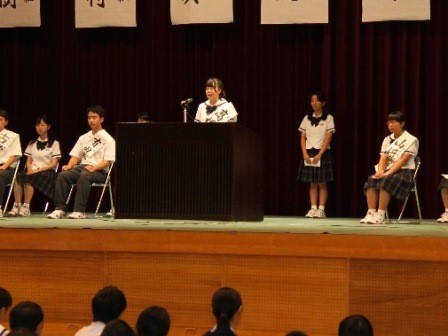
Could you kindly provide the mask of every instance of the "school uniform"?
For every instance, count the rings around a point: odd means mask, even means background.
[[[3,129],[0,133],[0,166],[7,162],[11,156],[14,156],[19,159],[22,155],[20,140],[20,136],[16,133],[6,129]],[[11,183],[14,175],[14,170],[17,164],[16,159],[8,168],[7,170],[0,170],[0,208],[3,203],[4,192],[6,185]]]
[[[54,201],[56,209],[66,211],[67,207],[66,201],[72,184],[76,184],[76,192],[74,204],[74,212],[85,212],[88,199],[92,183],[104,183],[109,168],[107,168],[101,171],[89,172],[84,168],[89,165],[94,166],[104,161],[115,162],[115,141],[103,128],[95,134],[90,131],[80,137],[71,151],[69,156],[78,158],[80,163],[68,171],[63,171],[58,174],[54,195]]]
[[[59,159],[61,155],[59,142],[55,140],[50,147],[48,143],[48,138],[42,141],[39,139],[33,143],[29,143],[25,150],[24,155],[32,158],[32,162],[31,169],[34,170],[41,169],[49,165],[52,159],[56,158]],[[56,177],[56,173],[53,168],[50,170],[40,171],[34,174],[29,175],[24,172],[19,172],[17,175],[17,183],[30,184],[37,190],[49,198],[52,198],[54,193]]]
[[[106,325],[105,323],[98,321],[94,321],[96,322],[92,322],[89,326],[86,326],[82,328],[77,332],[76,332],[75,336],[100,336]]]
[[[9,330],[8,330],[3,326],[0,324],[0,336],[7,336],[5,335],[9,334]]]
[[[316,118],[313,113],[311,120],[308,115],[304,117],[298,129],[302,133],[306,133],[306,148],[308,155],[312,158],[318,154],[325,139],[328,133],[335,133],[334,117],[329,113],[324,120],[322,117]],[[309,183],[318,183],[334,181],[334,173],[332,153],[330,145],[328,145],[327,149],[320,158],[320,167],[310,166],[306,166],[303,159],[302,160],[297,178],[299,181]]]
[[[440,182],[439,187],[438,189],[440,190],[444,188],[448,188],[448,179],[447,179],[443,177],[442,178]]]
[[[412,155],[411,156],[408,161],[404,164],[398,172],[384,178],[374,178],[370,175],[363,189],[373,188],[386,190],[390,195],[399,200],[405,200],[409,192],[413,185],[413,178],[415,167],[415,163],[414,159],[418,154],[419,142],[417,138],[404,152]],[[392,134],[384,138],[382,145],[380,154],[385,154],[389,146],[396,141],[394,134]],[[390,167],[394,165],[401,157],[401,156],[388,161]]]
[[[207,123],[212,122],[236,122],[238,113],[232,103],[223,98],[220,98],[215,105],[212,105],[209,100],[199,105],[197,111],[195,118],[195,122]]]

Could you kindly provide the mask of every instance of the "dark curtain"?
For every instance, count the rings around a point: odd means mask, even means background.
[[[120,121],[135,121],[138,112],[147,111],[155,122],[181,122],[183,117],[179,101],[192,97],[195,103],[189,110],[193,116],[198,102],[205,100],[204,85],[207,78],[215,76],[223,79],[229,98],[239,111],[239,122],[263,135],[265,143],[265,215],[303,216],[309,206],[308,187],[295,181],[301,157],[298,126],[304,115],[310,111],[310,91],[320,89],[327,93],[329,110],[334,114],[337,130],[332,143],[336,167],[336,181],[331,184],[327,214],[332,217],[361,217],[366,209],[362,185],[378,159],[381,142],[386,133],[385,115],[392,110],[401,110],[408,115],[407,129],[420,139],[420,154],[423,163],[419,183],[424,217],[435,218],[441,212],[442,206],[437,188],[441,173],[448,172],[446,144],[448,75],[447,64],[447,35],[448,3],[444,0],[431,0],[431,21],[361,23],[362,0],[330,0],[330,24],[260,25],[260,0],[234,1],[235,23],[171,26],[169,1],[137,1],[138,28],[74,29],[74,1],[41,0],[42,28],[0,29],[0,106],[10,113],[9,128],[21,134],[23,148],[34,133],[34,118],[41,113],[51,114],[54,119],[54,130],[61,143],[64,156],[61,163],[67,162],[68,153],[79,135],[87,131],[86,107],[97,102],[107,108],[105,127],[114,135],[114,123]]]

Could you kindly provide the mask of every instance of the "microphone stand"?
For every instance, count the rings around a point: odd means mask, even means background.
[[[183,103],[185,104],[181,104],[181,106],[183,109],[183,122],[186,123],[187,123],[187,118],[188,114],[187,110],[188,106],[188,103]]]

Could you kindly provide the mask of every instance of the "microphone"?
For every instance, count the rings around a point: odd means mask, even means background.
[[[181,101],[181,105],[191,104],[189,103],[193,102],[193,99],[191,98],[189,98],[183,101]]]

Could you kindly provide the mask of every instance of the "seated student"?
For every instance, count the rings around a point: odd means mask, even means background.
[[[442,178],[442,179],[439,186],[439,190],[440,190],[443,203],[445,210],[445,211],[437,221],[441,223],[448,223],[448,179],[444,178]]]
[[[111,321],[119,318],[126,308],[127,302],[124,294],[121,290],[114,286],[106,286],[97,292],[95,296],[93,297],[91,305],[93,316],[93,322],[88,326],[81,328],[74,336],[100,336],[107,323]]]
[[[368,209],[366,216],[360,221],[361,223],[380,224],[385,222],[385,212],[388,206],[391,196],[403,201],[405,200],[413,183],[413,175],[415,168],[414,158],[418,155],[419,142],[416,137],[405,131],[405,116],[400,111],[388,113],[387,120],[387,125],[391,134],[386,137],[383,141],[380,153],[380,159],[376,167],[376,173],[370,176],[365,184]]]
[[[134,331],[129,325],[128,323],[122,320],[118,319],[111,321],[107,323],[101,334],[101,336],[134,336],[136,335]]]
[[[0,110],[0,217],[3,217],[3,212],[2,208],[5,189],[7,185],[11,183],[14,175],[14,170],[17,164],[17,159],[21,157],[22,153],[19,135],[5,128],[8,124],[8,113],[4,110]]]
[[[202,336],[236,336],[234,328],[239,321],[242,311],[242,300],[240,294],[233,288],[224,287],[217,290],[212,297],[212,312],[216,320],[216,324],[211,331],[207,332]]]
[[[12,298],[8,290],[5,289],[1,287],[0,288],[0,336],[4,336],[8,334],[9,331],[1,324],[2,321],[6,320],[7,313],[10,308],[12,304]]]
[[[30,330],[35,332],[37,335],[41,335],[43,325],[44,317],[44,313],[40,305],[34,302],[28,301],[24,301],[19,303],[11,310],[10,315],[10,327],[12,331],[18,328],[26,328]]]
[[[59,142],[57,142],[51,132],[51,123],[48,115],[41,115],[37,117],[35,125],[37,136],[33,137],[29,143],[24,153],[27,158],[26,163],[26,172],[18,172],[14,189],[15,201],[14,205],[9,215],[30,216],[30,203],[36,189],[50,199],[53,198],[56,176],[55,168],[61,156]]]
[[[139,113],[137,117],[137,123],[150,123],[149,115],[148,114],[143,112],[144,113]]]
[[[145,309],[141,312],[137,320],[136,324],[137,336],[167,336],[170,328],[170,318],[168,312],[163,307],[153,306]]]
[[[217,78],[211,78],[207,80],[206,85],[205,93],[208,100],[198,106],[197,112],[195,118],[195,122],[236,122],[238,113],[232,103],[227,101],[225,98],[226,96],[223,84],[221,80]]]
[[[55,210],[46,217],[53,219],[61,218],[66,215],[67,207],[66,201],[72,184],[76,183],[76,192],[74,204],[74,212],[67,217],[73,219],[81,219],[86,218],[85,212],[92,183],[103,183],[106,179],[109,163],[115,161],[115,140],[101,127],[105,117],[105,111],[101,106],[96,105],[87,108],[87,121],[92,131],[80,136],[70,153],[71,158],[67,165],[63,166],[61,171],[57,177],[54,198]]]
[[[361,315],[350,315],[342,320],[339,325],[338,332],[338,336],[374,336],[373,328],[369,320],[365,317]]]

